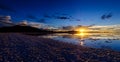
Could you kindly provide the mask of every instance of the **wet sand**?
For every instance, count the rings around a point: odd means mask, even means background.
[[[24,35],[19,33],[0,33],[0,62],[119,62],[120,60],[120,52],[109,50],[99,49],[84,47],[75,45],[68,43],[58,41],[50,39],[44,38],[39,38],[35,36]]]

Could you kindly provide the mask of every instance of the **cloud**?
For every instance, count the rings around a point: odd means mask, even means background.
[[[53,15],[48,15],[46,14],[45,13],[44,18],[57,19],[63,20],[76,21],[82,21],[79,19],[77,19],[67,14],[62,14],[56,13]]]
[[[44,23],[36,22],[28,22],[28,25],[33,27],[45,29],[51,29],[51,27],[54,28],[56,27],[54,27]]]
[[[112,13],[108,13],[110,14],[105,14],[101,16],[101,18],[102,20],[109,19],[113,16]]]
[[[63,20],[67,19],[71,19],[69,17],[65,16],[60,16],[56,15],[58,16],[54,15],[51,16],[46,14],[45,13],[44,17],[47,18],[59,19],[63,19]]]
[[[112,17],[113,16],[110,12],[106,17],[108,19]]]
[[[101,18],[103,21],[106,17],[106,15],[102,15]]]
[[[11,12],[17,12],[15,10],[10,7],[6,5],[0,4],[0,9],[3,10]]]
[[[54,18],[59,19],[66,20],[67,19],[71,19],[69,17],[65,16],[57,16]]]

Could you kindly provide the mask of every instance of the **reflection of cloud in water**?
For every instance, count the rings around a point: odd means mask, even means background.
[[[62,33],[58,34],[55,34],[44,36],[46,38],[51,38],[52,39],[61,41],[75,44],[88,47],[99,48],[108,49],[119,50],[120,52],[120,44],[119,46],[120,42],[120,35],[119,34],[117,35],[109,33],[111,34],[108,33],[106,34],[104,33],[105,34],[100,33],[94,34],[96,33],[89,34],[91,33],[88,34],[87,32],[87,34],[83,36],[82,34],[82,36],[78,34],[77,35],[75,34],[65,34],[67,33],[61,34]]]

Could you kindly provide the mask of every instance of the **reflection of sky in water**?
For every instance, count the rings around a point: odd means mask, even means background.
[[[47,38],[52,38],[52,39],[61,41],[70,43],[79,45],[89,47],[95,48],[99,48],[110,49],[120,51],[120,35],[116,35],[104,34],[101,35],[101,32],[99,35],[98,32],[96,36],[95,34],[93,35],[83,35],[85,36],[81,35],[83,36],[79,35],[67,34],[58,34],[43,36]]]
[[[78,44],[78,40],[77,39],[67,38],[59,37],[53,38],[55,40],[59,40],[65,42],[71,43],[74,44]]]
[[[105,40],[95,40],[97,41],[85,40],[84,42],[85,46],[93,47],[98,48],[103,48],[108,49],[119,50],[120,52],[120,40],[110,40],[112,41],[107,40],[103,39]]]

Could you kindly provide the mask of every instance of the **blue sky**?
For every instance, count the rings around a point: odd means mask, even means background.
[[[14,22],[18,22],[22,20],[26,20],[34,22],[43,23],[48,24],[54,26],[67,26],[84,25],[89,25],[93,24],[100,25],[107,25],[120,24],[119,18],[120,16],[120,5],[119,0],[0,0],[0,15],[10,15],[12,18]],[[71,16],[73,18],[71,22],[70,20],[72,19],[63,19],[49,18],[45,18],[44,15],[46,14],[52,17],[53,16],[60,16],[60,17],[64,15],[66,17]],[[108,19],[103,20],[102,21],[101,16],[105,14],[110,14],[108,13],[112,13],[112,17]],[[43,19],[46,21],[41,21],[39,20]],[[81,21],[76,21],[78,19]]]

